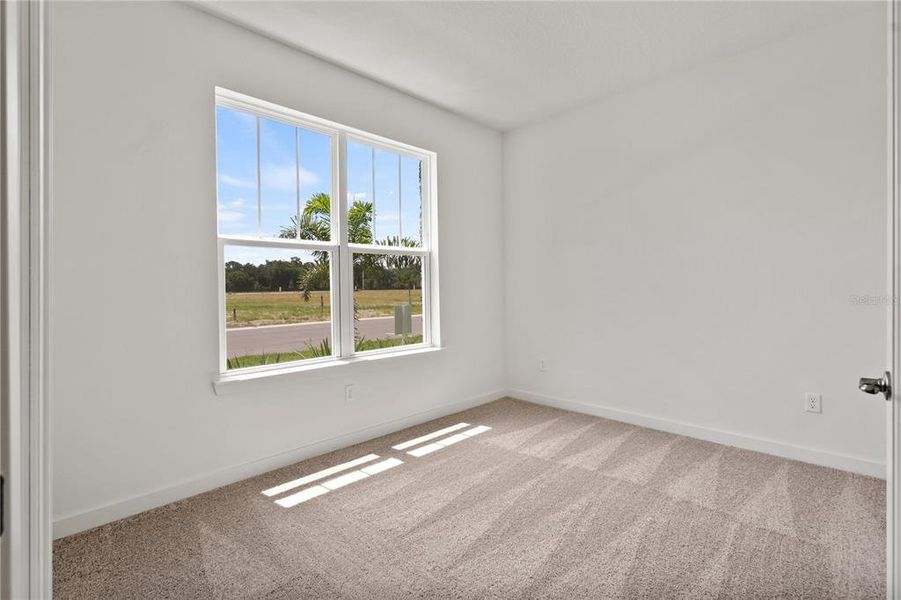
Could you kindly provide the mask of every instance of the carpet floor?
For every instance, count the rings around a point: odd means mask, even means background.
[[[56,598],[476,599],[585,598],[885,598],[885,484],[880,480],[524,402],[505,399],[315,458],[57,541],[54,546],[54,589]],[[444,433],[397,450],[392,447],[442,429]]]

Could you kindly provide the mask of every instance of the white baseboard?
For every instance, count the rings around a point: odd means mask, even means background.
[[[496,400],[506,395],[506,390],[498,390],[466,400],[437,407],[301,446],[292,450],[272,456],[215,471],[199,477],[87,511],[54,519],[52,536],[57,539],[83,531],[161,506],[310,458],[385,435],[444,416]]]
[[[584,402],[559,398],[518,389],[509,389],[507,395],[513,398],[562,409],[610,419],[690,437],[768,454],[799,461],[884,479],[886,474],[886,464],[851,456],[786,443],[772,440],[668,419]]]

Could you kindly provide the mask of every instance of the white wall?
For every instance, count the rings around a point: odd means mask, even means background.
[[[878,474],[885,455],[885,408],[882,400],[856,391],[859,375],[880,375],[886,363],[885,306],[852,306],[851,296],[886,294],[886,65],[884,6],[873,5],[855,19],[666,78],[566,115],[505,135],[504,154],[508,385],[515,395]],[[823,412],[819,416],[802,412],[804,391],[823,393]],[[540,358],[546,359],[546,373],[537,370]]]
[[[66,534],[267,469],[499,395],[504,387],[501,162],[501,137],[497,133],[179,4],[57,3],[52,6],[53,195],[52,386],[53,501],[57,535]],[[322,373],[280,377],[278,382],[233,386],[228,395],[215,396],[211,384],[217,373],[217,282],[213,88],[218,85],[438,152],[439,160],[440,275],[444,350],[430,355],[335,368]],[[358,399],[350,405],[343,400],[345,383],[358,383]]]

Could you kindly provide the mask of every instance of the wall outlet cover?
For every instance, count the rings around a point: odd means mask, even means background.
[[[805,411],[815,413],[822,413],[822,394],[810,392],[806,392],[804,397],[805,405]]]

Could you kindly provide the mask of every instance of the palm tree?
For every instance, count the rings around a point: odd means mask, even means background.
[[[292,216],[290,226],[282,226],[279,237],[289,239],[296,239],[300,231],[300,239],[326,241],[331,240],[331,228],[330,224],[331,208],[330,195],[323,193],[319,193],[312,196],[305,206],[301,216],[300,224],[298,228],[297,218]],[[348,238],[349,243],[372,244],[372,229],[373,203],[358,200],[353,202],[348,211]]]
[[[331,204],[330,195],[318,192],[309,199],[301,215],[299,227],[296,216],[291,218],[291,225],[281,227],[279,238],[296,239],[299,231],[300,239],[326,241],[331,240]],[[349,243],[372,244],[372,229],[373,207],[372,202],[354,201],[348,211],[348,239]],[[317,284],[321,286],[323,281],[328,281],[329,265],[327,251],[314,251],[315,260],[299,279],[299,284],[305,301],[309,300],[311,291],[315,291]],[[353,259],[358,262],[360,258]]]
[[[372,222],[373,216],[373,204],[370,202],[354,201],[348,211],[348,239],[349,243],[370,244],[373,242]]]
[[[421,270],[421,257],[417,256],[388,254],[384,257],[385,267],[393,273],[394,285],[410,290],[421,287],[422,268]],[[405,237],[389,236],[382,242],[377,242],[385,245],[399,247],[419,247],[419,241]]]

